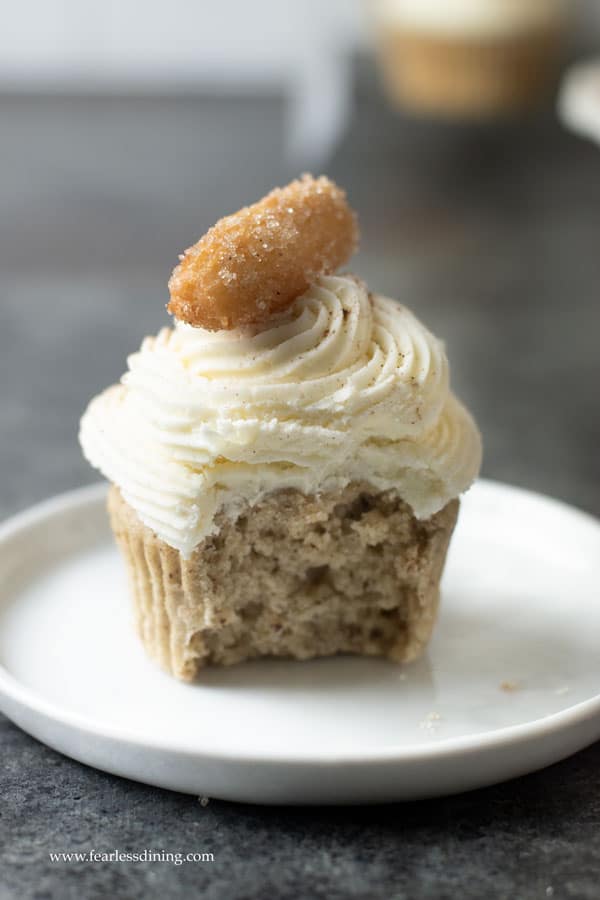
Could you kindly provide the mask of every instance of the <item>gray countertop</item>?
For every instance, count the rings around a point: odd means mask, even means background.
[[[486,445],[484,475],[546,492],[600,515],[598,383],[600,379],[600,151],[561,132],[549,115],[510,125],[463,127],[411,121],[388,111],[376,92],[359,93],[353,125],[327,169],[347,190],[361,217],[364,240],[354,267],[374,288],[400,298],[446,340],[456,387],[480,421]],[[76,436],[78,417],[90,396],[117,378],[142,337],[165,324],[166,280],[178,254],[215,220],[295,174],[283,159],[285,111],[280,99],[4,97],[0,97],[2,141],[0,248],[0,515],[6,516],[59,491],[98,479],[80,457]],[[0,718],[0,898],[186,896],[193,890],[208,898],[498,898],[597,898],[600,861],[600,743],[556,766],[514,782],[454,798],[385,807],[334,809],[261,808],[175,795],[100,773],[58,755]],[[198,865],[106,864],[52,865],[49,850],[146,848],[214,852],[214,863]]]

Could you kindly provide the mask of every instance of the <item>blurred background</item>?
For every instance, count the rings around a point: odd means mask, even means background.
[[[82,459],[77,442],[78,419],[89,398],[119,377],[141,338],[166,324],[166,282],[178,255],[218,219],[304,171],[325,172],[345,187],[360,217],[363,239],[353,267],[376,290],[401,299],[447,342],[455,387],[474,411],[483,430],[486,452],[484,474],[553,494],[600,514],[598,386],[600,379],[600,148],[565,131],[556,118],[555,88],[565,63],[600,52],[600,2],[545,0],[459,0],[285,0],[222,0],[220,4],[188,0],[26,0],[5,6],[0,37],[1,208],[0,227],[0,513],[7,514],[54,493],[98,478]]]

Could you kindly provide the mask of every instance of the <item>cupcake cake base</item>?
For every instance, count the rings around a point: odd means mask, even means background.
[[[547,29],[524,34],[495,37],[445,35],[391,28],[381,39],[381,55],[385,80],[390,97],[400,105],[425,112],[453,115],[485,116],[527,109],[551,93],[556,81],[563,44],[563,35],[560,29]]]
[[[353,483],[342,490],[306,496],[296,490],[284,489],[271,493],[233,519],[221,512],[216,518],[217,533],[204,539],[187,560],[147,528],[113,485],[109,495],[109,510],[113,529],[125,559],[131,583],[138,632],[149,655],[166,670],[182,680],[193,680],[204,665],[231,664],[258,657],[273,656],[301,659],[344,653],[383,656],[401,663],[416,658],[427,644],[437,615],[439,584],[449,543],[458,514],[459,500],[453,500],[427,520],[416,519],[410,507],[393,492],[378,492],[366,483]]]

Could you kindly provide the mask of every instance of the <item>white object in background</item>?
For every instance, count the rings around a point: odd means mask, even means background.
[[[465,495],[443,582],[442,614],[425,659],[404,668],[383,660],[343,657],[306,662],[268,661],[205,670],[197,684],[185,684],[160,671],[145,655],[132,627],[124,569],[110,535],[105,508],[106,485],[80,490],[40,505],[0,527],[0,708],[20,727],[62,753],[103,770],[165,788],[240,801],[271,803],[336,803],[392,801],[453,793],[494,783],[558,761],[600,737],[600,522],[563,504],[513,487],[482,481]]]
[[[315,52],[315,48],[309,48],[288,85],[287,107],[288,111],[285,141],[286,153],[293,168],[318,171],[326,165],[348,128],[353,109],[351,59],[348,53],[336,52],[331,47],[329,53]]]
[[[558,105],[559,115],[564,124],[573,131],[600,143],[600,59],[576,64],[570,68],[564,78],[559,95]]]

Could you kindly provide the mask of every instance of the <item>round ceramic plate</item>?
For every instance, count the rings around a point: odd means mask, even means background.
[[[111,539],[104,507],[106,488],[99,485],[60,496],[7,522],[0,530],[0,709],[23,729],[55,749],[94,767],[161,787],[227,799],[267,803],[339,803],[392,801],[458,792],[516,776],[557,761],[600,738],[600,522],[555,501],[504,485],[481,481],[464,498],[443,581],[442,613],[426,657],[404,668],[385,661],[342,657],[309,662],[267,661],[205,671],[199,684],[181,684],[157,669],[145,655],[133,630],[124,569]]]

